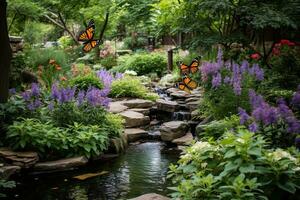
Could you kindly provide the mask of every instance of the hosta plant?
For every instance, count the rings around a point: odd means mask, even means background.
[[[272,150],[266,148],[266,141],[260,136],[246,130],[240,129],[237,133],[227,132],[222,139],[216,142],[197,142],[192,146],[187,148],[176,165],[171,165],[168,177],[172,179],[176,187],[170,188],[173,190],[172,197],[178,199],[196,199],[200,200],[217,199],[245,199],[249,200],[266,199],[281,199],[285,198],[296,199],[296,192],[299,187],[300,170],[299,153],[295,151],[291,153],[285,150],[280,149]]]

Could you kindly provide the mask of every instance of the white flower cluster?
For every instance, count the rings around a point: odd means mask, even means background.
[[[291,153],[285,151],[281,149],[276,149],[274,152],[267,154],[271,157],[276,161],[278,161],[284,158],[287,158],[294,162],[295,162],[298,160],[290,154]]]
[[[134,76],[138,75],[137,74],[135,71],[131,70],[126,70],[124,73],[124,74]]]

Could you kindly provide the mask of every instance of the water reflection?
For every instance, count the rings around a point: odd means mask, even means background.
[[[162,194],[168,194],[167,187],[169,183],[165,179],[170,162],[176,162],[178,156],[173,154],[164,154],[161,150],[164,146],[158,142],[150,142],[129,147],[126,154],[112,161],[104,163],[94,163],[79,170],[71,172],[59,173],[38,176],[38,180],[34,181],[37,176],[32,176],[26,177],[16,189],[14,192],[18,194],[18,199],[11,194],[10,199],[43,200],[67,199],[82,200],[87,200],[126,199],[135,197],[147,193],[155,192]],[[81,174],[98,172],[103,170],[111,172],[109,174],[81,181],[72,179],[72,177]]]

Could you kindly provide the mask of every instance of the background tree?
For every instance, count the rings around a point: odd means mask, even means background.
[[[1,70],[0,77],[0,102],[6,102],[8,97],[9,82],[10,62],[11,64],[12,51],[10,46],[8,33],[7,28],[6,10],[7,4],[5,0],[1,0],[0,3],[0,45],[1,43],[0,50],[0,72]]]

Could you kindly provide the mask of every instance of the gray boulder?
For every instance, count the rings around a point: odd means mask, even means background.
[[[133,111],[129,110],[128,110],[121,113],[120,114],[125,120],[125,124],[127,128],[142,126],[146,125],[150,123],[150,118],[148,116],[144,116],[144,115],[138,112]]]
[[[171,141],[178,138],[182,137],[185,135],[189,128],[187,122],[181,121],[170,121],[172,122],[167,122],[163,124],[162,125],[160,128],[161,135],[161,139],[164,141]]]

